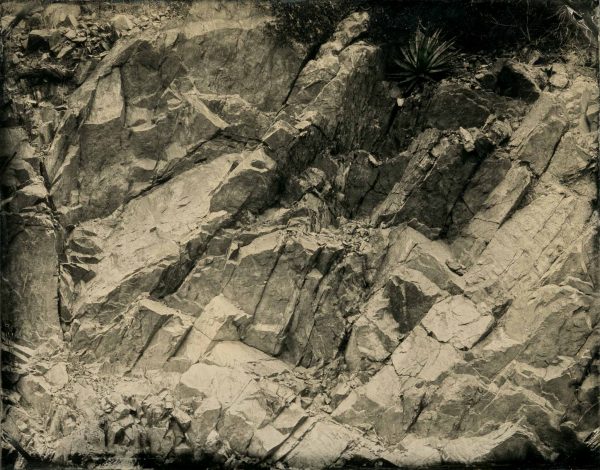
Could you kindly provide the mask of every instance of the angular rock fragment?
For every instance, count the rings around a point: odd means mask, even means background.
[[[313,426],[302,438],[297,446],[285,456],[285,460],[291,465],[308,465],[315,468],[319,468],[331,465],[337,461],[352,442],[357,436],[357,435],[334,423],[322,422],[317,422]]]
[[[51,384],[56,387],[61,388],[65,386],[69,381],[69,377],[65,363],[58,363],[49,370],[45,375],[46,380]]]
[[[564,107],[552,95],[544,94],[535,104],[523,121],[521,125],[511,138],[510,145],[515,148],[515,153],[518,159],[529,164],[533,172],[538,176],[544,172],[552,157],[557,145],[566,129],[567,124]]]
[[[500,94],[516,98],[520,98],[528,102],[534,102],[541,96],[542,90],[546,84],[546,80],[544,74],[537,68],[511,60],[507,60],[502,66],[497,76],[496,83],[496,87]]]
[[[43,416],[47,416],[51,410],[52,398],[51,386],[43,377],[31,375],[27,375],[20,379],[17,385],[17,390],[25,402]]]
[[[114,16],[111,20],[111,25],[113,29],[117,34],[121,34],[134,28],[135,24],[130,16],[125,14],[119,14]]]
[[[192,324],[192,319],[187,318],[179,312],[150,299],[142,299],[135,304],[122,316],[117,317],[105,330],[96,331],[90,328],[84,323],[76,332],[73,339],[75,347],[85,348],[90,341],[94,346],[92,350],[87,353],[121,371],[128,371],[135,367],[139,371],[158,369],[176,352],[185,334]],[[128,345],[126,350],[120,347],[123,343]]]
[[[60,39],[60,34],[58,30],[52,29],[41,29],[37,30],[33,30],[29,32],[27,42],[27,48],[32,51],[41,50],[47,50],[53,48],[57,44]]]
[[[296,405],[292,405],[280,413],[271,424],[260,427],[254,433],[248,447],[248,454],[254,457],[265,458],[271,455],[282,445],[295,429],[303,423],[307,417],[303,409]]]
[[[532,179],[530,171],[525,166],[515,165],[505,174],[504,178],[488,197],[466,227],[461,231],[460,236],[453,245],[453,249],[460,261],[469,265],[481,253],[496,231],[508,218],[521,200],[530,186]]]
[[[313,240],[305,239],[285,241],[278,252],[276,262],[273,266],[255,309],[250,323],[243,332],[243,340],[248,344],[276,356],[281,350],[290,321],[296,307],[297,297],[300,293],[296,285],[297,279],[306,272],[319,254],[320,248]]]
[[[421,323],[427,332],[440,342],[451,344],[458,349],[463,350],[469,349],[489,332],[494,322],[492,314],[483,314],[479,312],[474,304],[463,296],[453,296],[434,305],[424,318]]]
[[[230,341],[239,340],[239,334],[238,329],[250,322],[251,316],[240,309],[223,296],[219,295],[210,301],[183,338],[179,344],[176,352],[165,366],[169,369],[186,369],[197,361],[219,341]]]
[[[345,359],[351,370],[366,368],[362,363],[367,361],[378,362],[384,361],[396,347],[400,339],[398,326],[390,307],[391,300],[384,297],[381,289],[362,307],[362,315],[353,325],[352,330],[345,353]]]
[[[42,15],[43,20],[47,25],[49,27],[54,28],[67,25],[71,18],[77,19],[81,13],[81,8],[78,4],[58,3],[54,3],[49,5],[43,10]]]
[[[396,184],[386,199],[377,209],[371,220],[376,226],[382,222],[395,223],[414,220],[417,225],[423,225],[431,229],[433,233],[439,233],[444,226],[446,218],[463,187],[478,164],[478,157],[465,153],[462,147],[447,137],[442,137],[438,131],[430,130],[422,134],[412,145],[410,152],[416,153],[408,164],[401,181]]]
[[[237,164],[230,171],[223,182],[215,189],[211,199],[210,212],[218,212],[224,210],[231,213],[244,209],[255,211],[261,209],[274,191],[275,181],[274,174],[275,162],[271,159],[260,149],[243,156],[243,160]]]
[[[241,393],[252,388],[256,388],[256,386],[251,386],[254,382],[250,375],[229,368],[201,363],[197,363],[182,375],[177,390],[182,397],[189,396],[200,396],[201,398],[212,397],[216,397],[222,406],[229,406],[240,397]]]

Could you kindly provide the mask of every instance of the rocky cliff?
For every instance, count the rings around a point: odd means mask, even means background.
[[[269,17],[249,4],[200,2],[179,23],[122,35],[77,89],[56,85],[24,117],[1,130],[2,154],[10,163],[2,178],[5,191],[2,289],[4,418],[5,447],[17,447],[23,458],[63,464],[128,460],[246,462],[302,468],[371,462],[402,466],[515,460],[552,461],[578,455],[590,456],[598,442],[599,288],[597,173],[598,88],[593,71],[572,63],[556,63],[549,75],[540,67],[508,60],[477,73],[478,80],[446,79],[423,93],[400,99],[398,87],[384,79],[382,49],[364,39],[370,16],[365,12],[348,16],[314,56],[302,45],[282,43],[268,31]],[[129,31],[131,18],[118,18],[112,26]],[[75,10],[56,22],[79,18]]]

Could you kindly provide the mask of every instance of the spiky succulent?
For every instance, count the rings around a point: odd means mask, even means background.
[[[392,74],[392,78],[396,79],[399,83],[407,86],[409,92],[416,86],[427,81],[433,81],[449,71],[452,66],[452,62],[456,56],[454,48],[454,40],[443,40],[441,37],[441,31],[437,30],[430,34],[426,34],[420,27],[416,30],[414,38],[410,42],[408,47],[401,49],[402,58],[394,61],[400,70],[396,73]]]

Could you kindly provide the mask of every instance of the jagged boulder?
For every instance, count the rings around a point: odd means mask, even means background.
[[[81,15],[81,8],[78,4],[58,3],[53,3],[45,7],[41,15],[42,20],[48,27],[53,28],[61,26],[72,26],[71,18],[76,20]]]
[[[537,101],[512,137],[510,145],[516,148],[515,152],[520,160],[526,162],[538,177],[546,168],[555,151],[556,147],[567,127],[567,122],[565,118],[565,110],[561,103],[553,96],[545,94]]]
[[[521,106],[518,102],[502,100],[492,92],[477,92],[461,85],[449,83],[442,85],[434,91],[422,113],[425,127],[431,127],[443,130],[456,130],[460,127],[480,127],[485,124],[489,116],[493,114],[499,117],[519,115]]]
[[[446,137],[437,130],[427,130],[412,143],[408,151],[413,155],[400,181],[394,187],[388,196],[376,210],[371,220],[376,225],[384,222],[393,224],[404,221],[414,221],[431,229],[433,233],[439,233],[443,228],[448,214],[466,182],[474,171],[481,157],[463,150],[463,146],[451,137]]]
[[[502,64],[496,78],[496,87],[499,93],[508,96],[522,99],[528,102],[535,102],[540,96],[547,83],[547,79],[543,72],[538,68],[511,60],[509,60]]]
[[[118,14],[113,17],[110,22],[114,32],[119,35],[126,31],[128,31],[134,28],[135,24],[131,16],[123,14]]]
[[[494,189],[483,203],[478,212],[474,214],[467,226],[462,230],[459,237],[453,245],[453,249],[461,263],[468,265],[472,264],[472,260],[479,256],[496,231],[509,217],[524,196],[532,181],[532,174],[525,166],[515,165],[508,170],[501,182]]]

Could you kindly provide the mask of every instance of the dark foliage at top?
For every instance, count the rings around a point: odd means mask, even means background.
[[[366,6],[370,2],[363,0],[269,0],[271,12],[275,18],[274,26],[274,32],[283,39],[296,41],[311,46],[324,42],[334,31],[337,25],[345,16]]]
[[[341,19],[354,11],[367,10],[370,14],[370,27],[366,40],[381,45],[390,78],[404,72],[397,62],[406,62],[401,52],[413,37],[416,30],[421,27],[428,31],[440,31],[443,37],[452,37],[456,49],[466,53],[479,53],[495,56],[512,55],[523,47],[543,51],[552,55],[559,52],[564,45],[570,45],[590,52],[597,34],[596,17],[600,10],[594,0],[268,0],[267,4],[273,17],[273,32],[283,41],[297,41],[309,47],[307,60],[316,53],[320,44],[328,39]],[[587,59],[592,63],[596,63],[597,59],[594,51]]]
[[[457,47],[466,51],[477,51],[513,47],[517,44],[526,42],[548,48],[558,47],[563,40],[565,28],[569,27],[561,13],[565,11],[565,6],[573,9],[580,14],[590,18],[597,4],[593,0],[363,0],[269,0],[269,7],[275,19],[274,29],[281,37],[312,45],[327,39],[341,19],[353,11],[364,9],[371,11],[371,24],[370,39],[381,44],[406,44],[420,23],[430,30],[439,29],[456,38]]]

